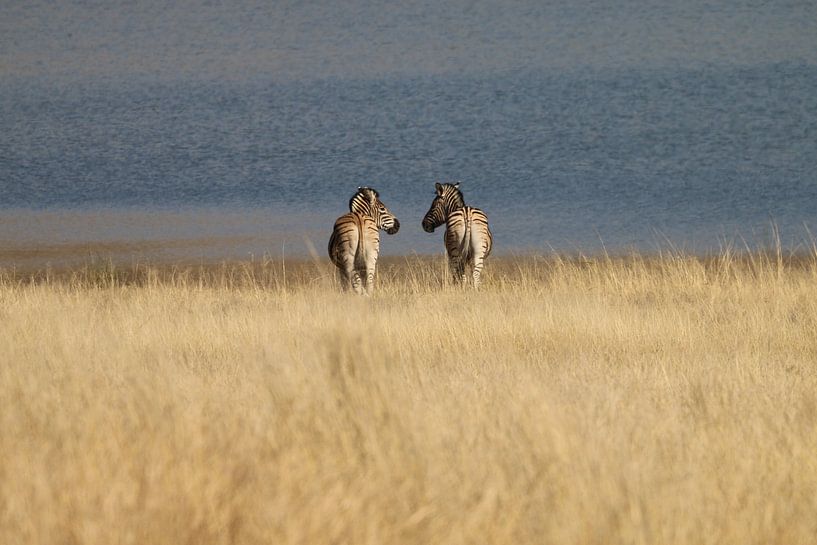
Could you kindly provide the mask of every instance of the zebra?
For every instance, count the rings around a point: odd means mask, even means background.
[[[436,195],[429,210],[422,221],[422,227],[426,232],[433,233],[435,228],[445,223],[446,227],[444,241],[448,256],[450,269],[456,283],[466,283],[467,279],[465,271],[466,265],[471,268],[474,288],[478,288],[481,282],[481,275],[484,261],[490,253],[492,246],[492,236],[486,215],[482,210],[465,205],[462,193],[459,189],[459,183],[451,184],[436,183]]]
[[[400,225],[397,219],[380,200],[378,192],[370,187],[359,187],[348,203],[350,212],[338,218],[335,223],[328,247],[330,259],[338,269],[343,290],[353,289],[357,294],[371,295],[373,289],[376,264],[379,253],[379,228],[392,235],[398,232]]]

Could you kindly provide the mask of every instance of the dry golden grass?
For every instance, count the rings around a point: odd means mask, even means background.
[[[589,260],[527,257],[489,260],[485,287],[479,294],[441,285],[442,261],[416,258],[383,260],[376,296],[368,300],[335,292],[327,264],[270,262],[207,268],[151,269],[90,268],[33,275],[5,272],[0,288],[0,544],[194,544],[227,543],[381,544],[418,543],[690,544],[815,543],[817,537],[817,266],[812,258],[789,261],[757,255],[738,260],[727,254],[710,259],[674,256]]]

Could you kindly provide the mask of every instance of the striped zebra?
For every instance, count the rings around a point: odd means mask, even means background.
[[[379,229],[383,229],[390,235],[398,232],[400,225],[397,219],[380,200],[378,192],[370,187],[359,187],[349,202],[350,212],[338,218],[335,223],[328,247],[330,259],[337,266],[343,290],[347,290],[351,287],[358,294],[371,295],[374,285],[374,277],[379,251]]]
[[[422,227],[427,232],[432,233],[436,227],[446,223],[444,240],[449,260],[449,265],[455,282],[464,284],[467,280],[466,273],[466,266],[470,267],[474,287],[478,288],[481,282],[481,274],[485,258],[489,256],[492,246],[492,236],[486,215],[482,210],[465,205],[462,193],[459,189],[459,183],[451,184],[436,183],[436,195],[429,210],[422,221]]]

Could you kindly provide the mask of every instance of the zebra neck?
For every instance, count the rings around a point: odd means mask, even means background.
[[[353,202],[351,207],[351,211],[358,214],[363,216],[367,216],[373,218],[374,215],[369,204],[364,202]]]
[[[462,205],[445,211],[445,214],[446,220],[451,217],[455,214],[460,212],[465,213],[466,205]]]

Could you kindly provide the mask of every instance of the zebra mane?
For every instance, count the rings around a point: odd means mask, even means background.
[[[350,212],[354,212],[357,204],[357,208],[361,206],[368,210],[370,206],[369,195],[373,194],[376,200],[379,201],[379,193],[373,188],[362,186],[364,187],[359,187],[355,194],[350,198],[349,207]]]
[[[447,202],[464,207],[465,205],[464,196],[459,188],[460,182],[456,182],[452,183],[447,183],[439,184],[438,194],[442,197],[446,197]]]

